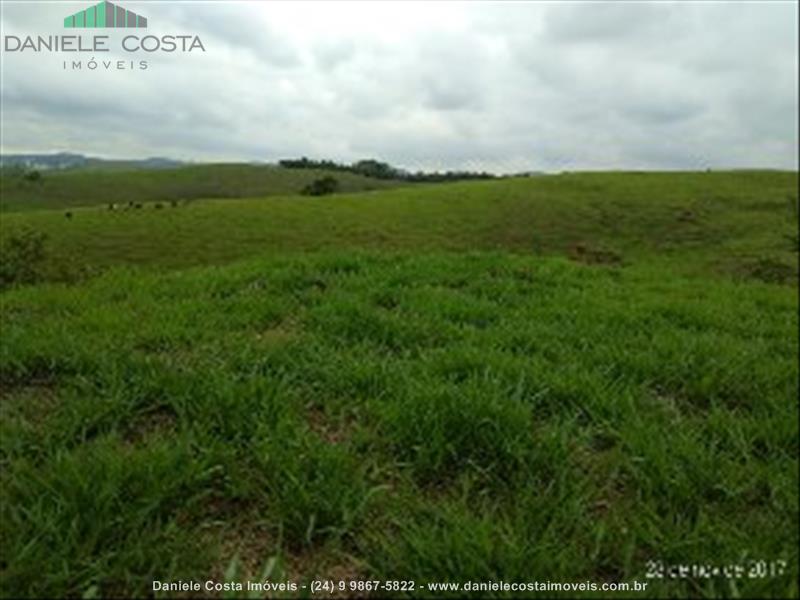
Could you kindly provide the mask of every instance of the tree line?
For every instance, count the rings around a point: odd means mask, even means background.
[[[407,181],[412,182],[441,182],[463,180],[488,179],[494,179],[495,175],[485,172],[455,171],[437,172],[426,173],[421,171],[411,172],[393,166],[387,163],[371,159],[361,160],[348,165],[328,160],[318,160],[302,157],[298,159],[281,159],[278,164],[283,167],[291,169],[315,169],[348,172],[378,179]]]

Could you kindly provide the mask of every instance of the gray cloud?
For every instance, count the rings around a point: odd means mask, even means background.
[[[234,1],[223,3],[130,1],[123,5],[149,18],[148,35],[193,34],[202,38],[206,53],[134,55],[151,63],[146,71],[71,71],[62,69],[62,60],[89,56],[1,52],[2,152],[70,150],[113,157],[164,155],[201,160],[269,160],[302,154],[346,161],[373,156],[413,169],[473,168],[512,171],[527,169],[759,167],[798,168],[797,3],[444,3],[276,2]],[[61,29],[62,18],[88,5],[84,2],[1,4],[3,35],[44,35],[95,32]],[[115,51],[97,59],[124,57]]]
[[[650,3],[612,2],[592,3],[582,5],[563,5],[557,10],[549,11],[546,16],[546,36],[550,39],[558,42],[617,44],[653,42],[655,38],[666,38],[676,35],[684,24],[687,8],[672,4]]]

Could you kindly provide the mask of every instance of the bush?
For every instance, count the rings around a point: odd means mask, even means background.
[[[45,257],[45,245],[46,235],[28,229],[23,231],[3,237],[0,246],[0,289],[4,289],[13,285],[33,283],[41,279]]]
[[[23,177],[26,181],[33,182],[42,182],[42,177],[41,173],[37,170],[32,170],[24,173]]]
[[[339,190],[339,183],[337,179],[331,176],[327,176],[316,180],[304,187],[301,192],[304,195],[318,196],[332,194]]]

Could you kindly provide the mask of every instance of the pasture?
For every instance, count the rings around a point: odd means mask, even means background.
[[[380,189],[385,183],[356,177],[344,194],[309,199],[279,184],[269,190],[244,182],[228,194],[210,184],[184,196],[160,180],[121,186],[130,173],[109,171],[103,192],[81,201],[75,190],[11,198],[0,216],[0,231],[7,240],[28,229],[47,236],[34,282],[0,291],[0,509],[0,592],[4,596],[124,596],[150,594],[152,581],[228,579],[475,581],[648,581],[647,597],[798,596],[798,279],[797,172],[584,173]],[[770,577],[645,579],[650,564],[747,564],[759,560],[779,562],[784,570]],[[141,210],[108,210],[107,205],[120,189],[136,191]],[[45,186],[91,178],[95,173],[47,176]],[[155,204],[173,196],[182,201],[156,210]]]

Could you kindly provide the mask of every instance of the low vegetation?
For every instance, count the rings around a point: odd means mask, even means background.
[[[797,173],[749,172],[567,174],[537,177],[399,187],[369,194],[347,194],[344,182],[336,199],[283,196],[170,203],[170,210],[153,210],[161,195],[144,202],[124,201],[124,194],[105,198],[116,203],[116,211],[106,205],[71,209],[71,220],[60,210],[5,213],[1,218],[4,233],[26,228],[46,233],[54,256],[79,256],[94,268],[127,265],[179,268],[198,265],[221,264],[261,254],[348,249],[366,249],[409,252],[484,250],[506,250],[516,253],[567,256],[579,261],[656,262],[670,269],[706,276],[712,274],[748,279],[762,279],[758,261],[771,261],[787,285],[797,281],[797,250],[790,240],[797,236]]]
[[[23,229],[18,232],[0,238],[0,255],[2,259],[0,263],[0,290],[16,285],[36,283],[44,278],[43,267],[45,260],[45,242],[46,236],[42,233],[27,229]]]
[[[105,205],[111,202],[123,205],[129,203],[184,201],[202,198],[233,198],[297,194],[309,183],[328,174],[324,171],[310,170],[299,171],[272,166],[222,164],[218,165],[193,165],[156,169],[127,169],[123,168],[50,170],[45,173],[14,168],[0,170],[0,212],[60,209],[71,207]],[[401,184],[342,172],[338,177],[342,192],[357,192],[383,189]],[[31,180],[31,173],[38,173],[38,178]]]
[[[301,193],[304,195],[318,196],[336,193],[339,189],[339,183],[337,179],[331,176],[327,176],[316,180],[304,187]]]
[[[71,252],[93,269],[90,275],[67,284],[48,277],[16,282],[0,294],[0,591],[5,596],[125,596],[151,594],[151,581],[309,578],[438,581],[647,581],[649,597],[798,595],[798,332],[797,251],[786,239],[796,235],[797,173],[739,172],[735,173],[596,173],[413,187],[327,197],[282,196],[166,204],[162,195],[144,199],[138,211],[116,197],[90,208],[21,211],[1,216],[4,237],[27,230],[46,235],[45,264]],[[781,574],[771,577],[646,579],[649,564],[745,564],[758,559],[784,565]]]

